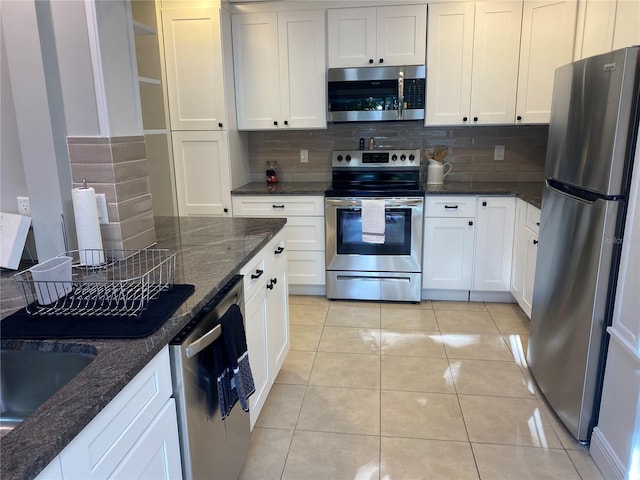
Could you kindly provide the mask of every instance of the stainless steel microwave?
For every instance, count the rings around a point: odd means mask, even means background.
[[[425,65],[417,66],[396,66],[349,68],[334,68],[328,70],[328,121],[333,122],[415,120],[424,119],[425,105]]]

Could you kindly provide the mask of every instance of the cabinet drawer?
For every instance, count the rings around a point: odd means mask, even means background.
[[[259,216],[278,217],[301,216],[324,216],[324,196],[296,196],[274,195],[261,195],[253,196],[237,195],[232,197],[234,215],[239,216]]]
[[[541,210],[538,208],[530,204],[527,204],[525,225],[537,234],[539,233],[540,220],[541,214]]]
[[[287,246],[290,251],[325,251],[325,221],[324,217],[292,217],[287,219],[286,230],[286,240]]]
[[[324,251],[288,251],[288,285],[325,285],[325,255]]]
[[[476,216],[476,205],[477,201],[475,196],[427,196],[425,203],[425,217],[459,217],[472,218]]]

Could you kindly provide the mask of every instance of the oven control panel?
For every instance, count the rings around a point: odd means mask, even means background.
[[[343,151],[332,151],[332,167],[336,168],[352,168],[356,167],[361,168],[414,168],[420,165],[421,152],[418,148],[414,150],[365,150]]]

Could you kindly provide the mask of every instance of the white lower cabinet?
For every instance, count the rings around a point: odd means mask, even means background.
[[[514,224],[515,198],[502,196],[479,197],[471,196],[428,195],[425,204],[425,219],[423,267],[423,298],[428,299],[468,300],[472,295],[480,295],[479,299],[503,298],[510,290]],[[494,292],[501,297],[493,297]]]
[[[288,313],[287,254],[285,247],[285,230],[272,239],[266,247],[240,270],[244,278],[245,310],[245,320],[248,352],[256,391],[250,398],[250,423],[252,430],[271,388],[289,350],[290,343]]]
[[[255,217],[282,217],[287,218],[286,231],[286,244],[288,252],[288,285],[313,286],[325,286],[325,241],[324,196],[314,195],[234,195],[232,199],[234,216]]]
[[[475,219],[476,201],[475,197],[441,197],[427,199],[427,203],[424,234],[424,249],[422,275],[422,288],[438,290],[471,290],[471,283],[473,276],[473,257],[475,237]]]
[[[64,449],[37,478],[91,479],[126,478],[181,479],[182,475],[175,403],[171,397],[172,389],[168,347],[165,347]]]
[[[513,239],[516,201],[515,197],[478,197],[477,216],[477,226],[475,247],[474,272],[472,290],[481,291],[509,292],[511,281],[511,269],[513,246]]]
[[[537,255],[538,232],[541,210],[518,198],[516,207],[514,241],[511,281],[511,293],[524,312],[530,317]]]

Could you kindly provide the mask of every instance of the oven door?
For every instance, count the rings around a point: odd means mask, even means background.
[[[408,198],[377,198],[385,200],[385,241],[382,245],[363,242],[362,235],[361,198],[325,198],[326,236],[326,270],[374,272],[421,272],[422,256],[422,241],[424,197],[410,197]]]

